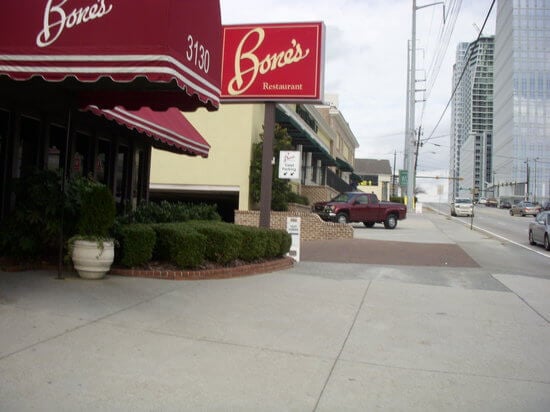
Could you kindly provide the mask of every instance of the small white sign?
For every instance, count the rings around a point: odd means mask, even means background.
[[[280,151],[279,158],[279,173],[278,177],[282,179],[300,179],[301,159],[301,155],[299,151]]]
[[[287,217],[287,231],[291,236],[292,241],[290,249],[288,255],[292,258],[297,262],[301,261],[300,260],[300,248],[301,226],[301,217]]]

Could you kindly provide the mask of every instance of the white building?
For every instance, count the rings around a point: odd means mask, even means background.
[[[491,135],[493,127],[493,78],[494,36],[487,36],[470,43],[460,43],[457,48],[453,77],[456,89],[452,103],[450,170],[449,199],[461,196],[471,197],[477,200],[480,196],[486,196],[487,187],[491,182],[492,161],[491,156]],[[461,188],[468,188],[469,192],[465,193]],[[478,147],[481,142],[484,146]]]

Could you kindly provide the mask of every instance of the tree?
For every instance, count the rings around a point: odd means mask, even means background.
[[[257,203],[260,201],[261,187],[262,160],[263,142],[263,134],[261,134],[259,142],[253,144],[252,153],[252,157],[250,169],[250,195],[252,200]],[[288,179],[279,179],[276,173],[273,173],[272,184],[272,193],[271,210],[278,211],[284,211],[288,210],[288,202],[296,197],[292,191]],[[281,150],[292,150],[292,140],[286,129],[276,123],[274,132],[273,149],[276,158],[274,170],[278,170],[278,165],[279,161],[278,154]]]

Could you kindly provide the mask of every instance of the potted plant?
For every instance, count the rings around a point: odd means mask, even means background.
[[[69,239],[69,254],[80,277],[87,279],[100,279],[105,276],[114,260],[114,239],[109,236],[109,232],[115,221],[116,210],[114,198],[110,191],[106,186],[91,179],[80,179],[75,185],[77,194],[77,208],[76,234]]]

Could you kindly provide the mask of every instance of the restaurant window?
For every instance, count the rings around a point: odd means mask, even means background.
[[[72,157],[71,162],[71,176],[75,177],[78,176],[85,176],[92,172],[92,169],[90,164],[92,159],[91,137],[82,133],[76,133],[75,144],[75,150]]]
[[[16,160],[15,177],[20,177],[28,175],[32,170],[33,167],[38,167],[38,162],[39,150],[36,149],[40,147],[40,123],[38,120],[26,117],[21,117],[20,124],[20,136],[19,143],[16,149],[15,162]]]
[[[50,125],[49,132],[49,140],[47,152],[46,169],[55,171],[63,168],[65,155],[66,129],[62,127],[54,125]]]
[[[104,184],[108,185],[109,177],[111,174],[110,166],[111,162],[111,145],[110,141],[100,139],[98,142],[98,151],[95,163],[95,172],[96,180]]]
[[[115,196],[116,200],[119,210],[123,211],[127,199],[128,183],[127,185],[128,176],[129,150],[127,146],[120,145],[116,156],[115,185]]]

